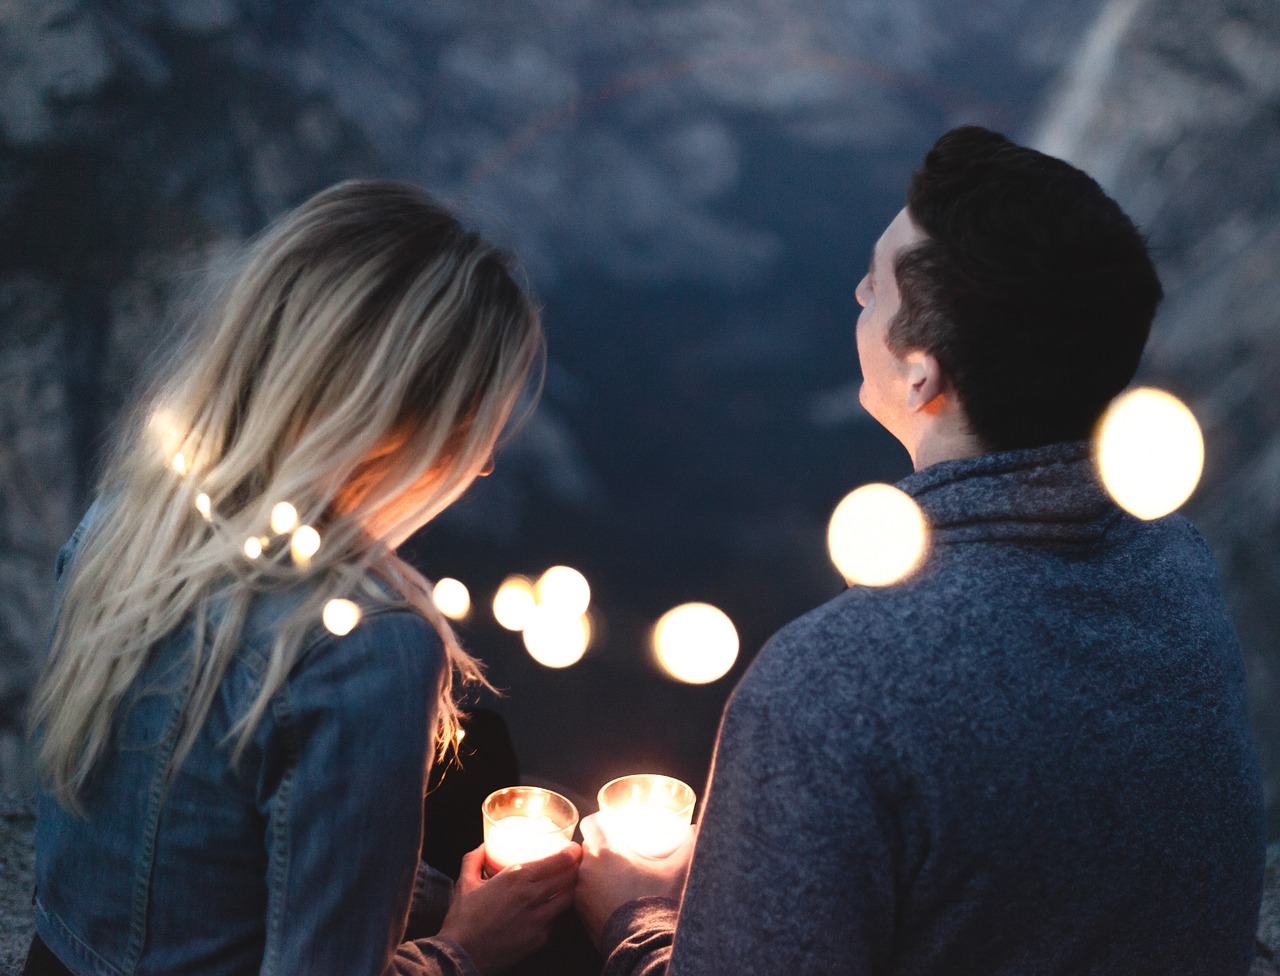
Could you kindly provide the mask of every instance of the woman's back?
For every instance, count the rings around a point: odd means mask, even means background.
[[[341,638],[317,626],[241,758],[233,765],[227,736],[260,687],[276,626],[307,596],[302,588],[258,595],[200,734],[172,782],[166,781],[188,689],[192,627],[184,626],[160,642],[121,703],[110,748],[81,793],[84,817],[67,811],[45,792],[39,796],[36,923],[41,938],[63,959],[79,959],[101,973],[232,973],[377,972],[401,937],[421,839],[421,801],[432,752],[436,698],[443,660],[439,638],[429,622],[414,611],[370,604],[353,632]],[[74,537],[64,556],[74,560]]]

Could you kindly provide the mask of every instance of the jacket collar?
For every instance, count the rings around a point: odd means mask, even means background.
[[[1116,522],[1125,517],[1103,488],[1096,472],[1090,443],[1082,441],[997,453],[937,463],[904,479],[897,486],[915,499],[925,513],[936,543],[998,540],[1039,540],[1084,545],[1097,543]]]

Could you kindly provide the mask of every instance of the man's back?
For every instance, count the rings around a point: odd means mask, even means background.
[[[1142,523],[1119,512],[1096,484],[1085,445],[1061,445],[937,464],[902,483],[923,507],[933,529],[932,551],[918,575],[895,588],[853,589],[786,628],[762,651],[727,709],[671,964],[673,972],[930,974],[1244,973],[1249,969],[1261,885],[1263,832],[1260,785],[1246,720],[1241,658],[1206,547],[1184,519]],[[630,933],[639,934],[649,904],[632,913]],[[608,937],[620,939],[629,919],[616,917]],[[610,967],[627,967],[625,949]]]

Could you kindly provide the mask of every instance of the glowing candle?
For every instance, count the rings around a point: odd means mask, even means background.
[[[561,795],[539,787],[518,786],[506,788],[490,794],[482,805],[486,867],[489,872],[494,873],[512,865],[530,862],[550,856],[568,846],[578,822],[578,811],[572,803]]]
[[[600,825],[611,845],[623,846],[646,858],[659,859],[671,855],[688,837],[696,797],[692,789],[681,781],[666,776],[651,774],[634,774],[616,779],[606,784],[599,792]]]

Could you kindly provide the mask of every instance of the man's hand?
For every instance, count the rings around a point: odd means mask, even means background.
[[[505,970],[545,943],[552,920],[573,903],[575,878],[582,850],[576,843],[554,855],[538,861],[508,867],[488,879],[483,879],[484,845],[464,856],[450,907],[439,933],[462,946],[482,976]]]
[[[598,813],[582,819],[583,853],[575,896],[577,910],[594,943],[599,947],[604,927],[611,915],[624,904],[641,897],[659,896],[680,899],[696,840],[696,826],[691,828],[685,841],[670,856],[660,859],[646,858],[624,848],[610,847],[598,820]]]

